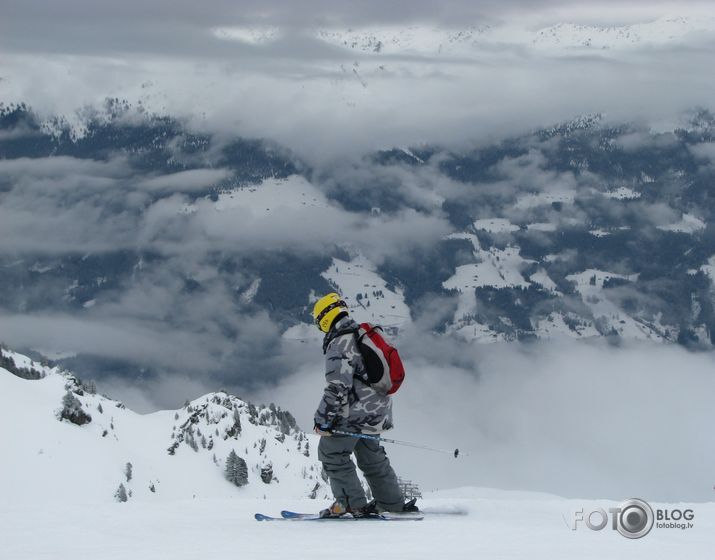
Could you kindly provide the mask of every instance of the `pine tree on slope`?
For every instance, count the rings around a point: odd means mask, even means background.
[[[229,454],[226,460],[224,474],[227,480],[239,487],[245,486],[248,482],[248,471],[246,462],[232,450]]]

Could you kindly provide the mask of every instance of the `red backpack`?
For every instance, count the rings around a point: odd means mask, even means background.
[[[364,360],[367,375],[358,378],[380,392],[393,395],[400,387],[405,377],[404,367],[396,348],[389,344],[379,331],[383,331],[381,327],[372,325],[368,323],[361,323],[355,334],[358,348]]]

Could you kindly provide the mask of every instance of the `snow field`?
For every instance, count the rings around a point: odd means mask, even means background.
[[[374,265],[361,254],[348,261],[334,258],[331,267],[321,274],[342,295],[350,310],[352,316],[358,322],[368,322],[388,327],[401,327],[410,321],[410,310],[405,302],[403,293],[401,288],[389,289],[386,282],[375,271]]]
[[[681,233],[693,234],[703,230],[706,228],[706,223],[699,218],[693,215],[694,214],[685,213],[679,222],[674,223],[661,226],[657,226],[659,230]]]
[[[449,239],[466,239],[472,242],[475,256],[480,262],[458,266],[456,270],[455,275],[443,282],[443,288],[448,289],[456,289],[460,291],[471,290],[478,287],[491,286],[498,288],[519,286],[526,287],[530,284],[524,279],[520,271],[523,265],[530,262],[520,256],[518,247],[508,247],[503,250],[497,249],[493,247],[488,250],[482,250],[476,235],[465,233],[448,235]],[[500,231],[504,230],[504,224],[500,224]]]
[[[580,294],[584,303],[590,307],[595,318],[604,320],[624,338],[635,340],[662,339],[661,332],[666,329],[659,329],[657,325],[647,325],[635,320],[625,313],[614,303],[609,300],[604,293],[604,281],[614,278],[629,281],[637,280],[637,275],[626,276],[594,269],[588,269],[580,273],[567,276],[567,280],[574,282],[576,289]]]
[[[609,528],[596,532],[581,526],[574,532],[568,524],[576,510],[615,507],[616,503],[568,500],[553,496],[484,489],[462,489],[431,494],[420,503],[426,511],[458,507],[468,512],[464,515],[429,515],[421,522],[342,522],[332,523],[292,522],[258,522],[253,519],[254,512],[278,514],[281,509],[312,511],[328,502],[293,499],[202,499],[155,503],[108,503],[89,507],[70,501],[64,504],[14,503],[0,510],[0,538],[3,543],[3,557],[12,559],[147,560],[170,558],[174,560],[235,557],[267,560],[308,559],[335,557],[347,560],[372,558],[421,559],[436,558],[465,559],[484,558],[583,559],[626,558],[650,560],[678,558],[705,560],[715,545],[715,503],[695,504],[695,527],[689,530],[656,529],[642,539],[629,540]],[[654,507],[674,507],[661,504],[650,504]],[[454,498],[455,493],[469,498]]]
[[[321,191],[301,176],[293,175],[284,179],[266,179],[259,185],[236,188],[226,193],[221,194],[215,204],[216,210],[225,211],[240,208],[250,211],[258,215],[282,210],[308,208],[327,208],[331,206]]]
[[[315,501],[305,497],[312,483],[303,476],[302,469],[315,463],[313,452],[307,458],[298,449],[292,433],[279,442],[274,425],[248,422],[247,404],[224,393],[213,393],[194,400],[182,409],[139,415],[100,395],[77,395],[85,410],[93,415],[92,423],[81,426],[58,420],[55,415],[71,376],[42,366],[19,354],[2,351],[12,356],[16,364],[41,370],[47,376],[40,380],[23,380],[0,368],[0,424],[3,428],[3,460],[0,464],[0,557],[4,560],[119,560],[187,559],[227,557],[310,560],[328,555],[347,560],[392,557],[400,559],[445,558],[512,558],[557,559],[564,558],[707,559],[715,545],[715,502],[688,504],[650,504],[655,509],[691,508],[695,512],[694,527],[688,530],[656,528],[643,539],[629,540],[609,528],[596,532],[581,525],[575,532],[570,526],[576,511],[615,507],[619,503],[603,500],[565,499],[551,494],[468,487],[426,493],[419,506],[428,514],[424,521],[311,523],[307,522],[256,522],[254,512],[278,515],[281,509],[315,512],[331,502],[324,488]],[[233,447],[249,464],[249,485],[239,489],[224,480],[221,466],[212,463],[211,452],[199,445],[195,452],[184,439],[171,456],[166,452],[173,426],[190,425],[208,435],[217,429],[222,434],[233,425],[233,414],[224,415],[229,403],[241,415],[241,434],[235,439],[213,438],[220,457]],[[281,483],[263,484],[255,468],[270,457]],[[134,495],[125,503],[116,502],[112,496],[120,480]],[[124,467],[128,459],[134,465],[132,481],[126,481]],[[266,438],[265,456],[255,445]],[[257,416],[268,415],[270,409],[257,407]],[[156,493],[147,489],[150,481],[156,484]],[[447,511],[461,515],[439,515]]]

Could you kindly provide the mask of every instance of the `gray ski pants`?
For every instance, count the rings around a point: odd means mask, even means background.
[[[378,442],[366,439],[360,439],[347,436],[325,436],[320,439],[318,450],[318,456],[329,479],[334,498],[344,505],[353,508],[360,508],[367,504],[365,494],[357,475],[355,465],[351,459],[351,453],[355,454],[358,466],[364,475],[379,508],[388,511],[401,511],[404,503],[403,496],[394,471],[391,466],[384,449]]]

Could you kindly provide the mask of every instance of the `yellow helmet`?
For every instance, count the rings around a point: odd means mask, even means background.
[[[315,304],[313,310],[313,319],[320,330],[327,333],[336,317],[341,313],[347,313],[347,304],[344,302],[339,294],[333,292],[326,295],[319,299]]]

